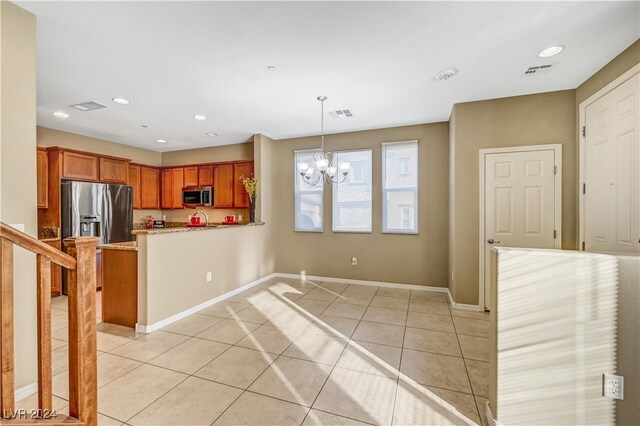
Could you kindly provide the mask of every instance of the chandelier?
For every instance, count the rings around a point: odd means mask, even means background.
[[[334,152],[324,152],[324,102],[328,98],[325,96],[318,96],[317,99],[321,104],[321,151],[313,155],[313,163],[305,162],[301,162],[297,164],[298,171],[304,180],[308,185],[315,186],[322,180],[329,185],[341,183],[345,181],[351,167],[349,162],[341,162],[337,167],[334,163]]]

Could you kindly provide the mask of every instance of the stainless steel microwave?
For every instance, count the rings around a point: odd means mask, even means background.
[[[209,186],[208,187],[194,188],[187,188],[183,189],[182,198],[182,204],[190,206],[213,206],[213,187]]]

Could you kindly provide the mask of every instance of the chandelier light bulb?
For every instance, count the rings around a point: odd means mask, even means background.
[[[335,166],[332,166],[328,168],[327,173],[330,177],[334,177],[336,175],[337,169]]]
[[[301,162],[299,163],[298,164],[298,169],[299,173],[304,174],[306,173],[309,168],[309,163],[305,162]]]
[[[316,162],[316,166],[320,172],[325,172],[329,166],[329,162],[328,159],[324,158],[322,158]]]
[[[305,173],[305,177],[309,178],[313,175],[314,171],[314,169],[313,167],[309,167],[306,171]]]
[[[348,173],[350,169],[350,163],[348,162],[343,162],[339,164],[340,170],[340,172],[345,175],[348,174]]]

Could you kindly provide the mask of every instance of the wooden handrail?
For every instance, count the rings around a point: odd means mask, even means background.
[[[96,330],[96,249],[99,239],[95,237],[66,238],[64,244],[69,254],[61,252],[5,224],[0,222],[0,304],[1,308],[0,315],[0,424],[39,424],[56,425],[83,424],[89,426],[97,426],[97,353]],[[69,366],[69,415],[58,418],[24,418],[20,412],[15,410],[14,367],[13,244],[37,254],[37,329],[38,351],[38,408],[41,413],[54,413],[52,405],[51,337],[51,262],[56,263],[68,269],[68,344]]]
[[[26,234],[0,221],[0,237],[6,239],[19,246],[29,251],[47,258],[53,262],[67,269],[73,270],[76,269],[76,259],[69,255],[58,250],[53,247]]]

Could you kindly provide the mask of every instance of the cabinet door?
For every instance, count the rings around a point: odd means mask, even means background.
[[[240,179],[241,176],[248,177],[252,176],[254,167],[252,162],[248,163],[238,163],[234,164],[234,175],[233,180],[234,194],[233,198],[234,202],[234,207],[239,208],[249,208],[249,201],[248,197],[241,180]]]
[[[39,149],[37,151],[37,208],[48,208],[48,160],[47,151]]]
[[[129,176],[128,185],[132,186],[133,200],[133,209],[141,209],[141,196],[140,173],[140,166],[133,165],[129,165]]]
[[[100,157],[100,164],[99,171],[100,181],[111,183],[126,184],[128,179],[128,162],[124,160]]]
[[[198,166],[198,178],[199,186],[213,186],[213,166],[209,165],[205,166]]]
[[[198,185],[198,167],[194,166],[189,166],[191,167],[185,167],[184,170],[184,187],[197,187]]]
[[[214,171],[214,208],[233,208],[233,164],[222,164],[220,165],[216,165]]]
[[[183,208],[182,201],[182,190],[184,186],[184,168],[171,168],[172,176],[172,208],[179,209]]]
[[[173,204],[172,199],[173,190],[172,183],[172,169],[162,169],[161,174],[161,209],[171,209]]]
[[[81,180],[98,181],[98,157],[91,155],[62,151],[62,178]]]
[[[159,189],[160,183],[159,178],[160,174],[158,169],[147,167],[140,167],[140,186],[141,190],[140,195],[141,201],[140,201],[142,209],[159,209],[159,196],[160,192]]]

